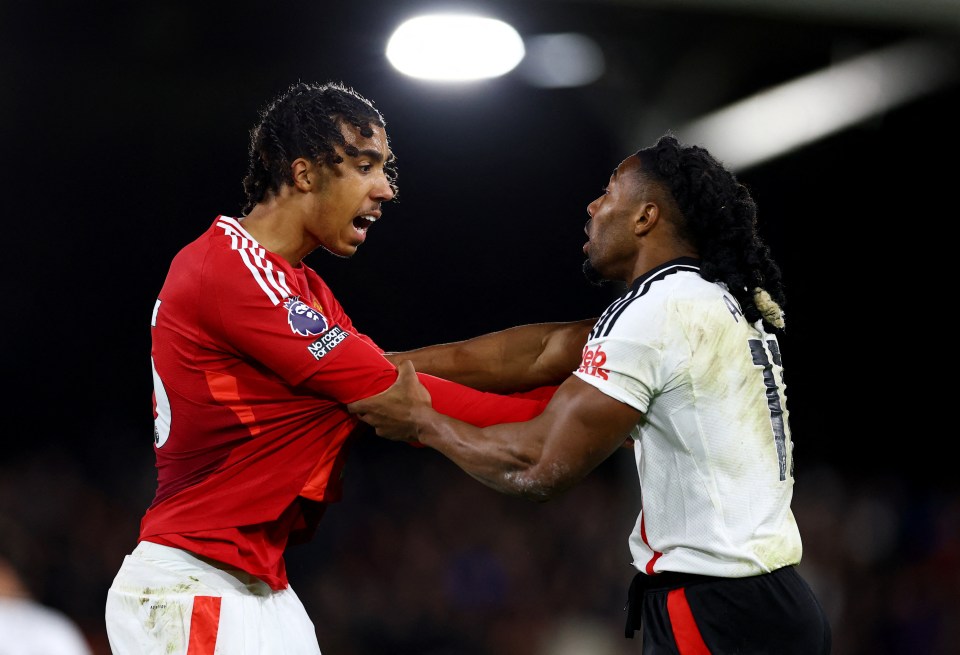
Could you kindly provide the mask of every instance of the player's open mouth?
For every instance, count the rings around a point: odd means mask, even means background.
[[[377,220],[377,217],[372,215],[362,215],[354,218],[353,221],[353,225],[358,232],[365,235],[370,226]]]

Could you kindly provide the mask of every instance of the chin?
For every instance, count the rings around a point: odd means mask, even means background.
[[[611,281],[603,275],[599,270],[594,267],[591,261],[588,259],[584,261],[582,268],[584,275],[590,283],[596,286],[603,286],[607,284]]]
[[[342,247],[335,249],[323,246],[323,249],[330,254],[343,259],[347,259],[355,255],[358,249],[358,246],[346,247]]]

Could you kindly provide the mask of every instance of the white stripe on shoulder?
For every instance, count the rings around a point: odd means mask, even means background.
[[[275,270],[272,262],[267,259],[265,249],[241,226],[239,221],[231,217],[220,216],[217,224],[231,240],[231,249],[237,251],[245,265],[257,283],[274,305],[280,304],[285,298],[293,295],[286,282],[283,272]]]

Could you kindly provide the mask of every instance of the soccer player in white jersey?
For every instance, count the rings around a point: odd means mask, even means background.
[[[610,305],[592,328],[579,368],[561,385],[542,414],[524,422],[477,428],[433,410],[430,395],[413,374],[420,361],[436,362],[438,346],[410,353],[395,384],[388,391],[347,406],[385,438],[418,441],[441,452],[470,475],[496,490],[538,501],[549,500],[580,481],[629,438],[633,440],[643,507],[628,541],[636,573],[630,586],[627,637],[640,629],[644,654],[767,653],[781,655],[822,655],[831,652],[831,629],[820,603],[796,569],[802,554],[801,538],[790,507],[794,482],[793,449],[777,333],[784,328],[781,272],[756,230],[756,206],[748,190],[703,147],[683,145],[670,134],[619,163],[602,195],[587,206],[585,271],[601,279],[626,282],[629,291]],[[473,346],[469,340],[448,347],[468,354]]]

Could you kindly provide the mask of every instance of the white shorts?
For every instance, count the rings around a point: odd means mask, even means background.
[[[113,655],[321,655],[314,625],[292,587],[275,592],[264,582],[241,571],[217,567],[182,550],[142,541],[125,559],[107,594],[105,617],[108,638]]]

